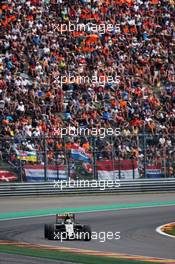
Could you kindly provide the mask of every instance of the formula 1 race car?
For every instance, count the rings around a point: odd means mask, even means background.
[[[75,214],[69,213],[62,215],[56,215],[56,223],[54,224],[45,224],[44,229],[44,236],[46,239],[53,240],[61,240],[61,242],[65,240],[79,240],[90,241],[91,239],[91,229],[89,226],[80,224],[75,221]]]

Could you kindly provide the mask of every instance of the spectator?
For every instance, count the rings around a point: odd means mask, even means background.
[[[52,137],[59,134],[59,128],[66,128],[69,124],[77,128],[108,127],[114,128],[119,127],[125,136],[130,138],[130,142],[134,141],[143,132],[154,135],[161,132],[165,135],[175,132],[175,72],[174,55],[175,43],[174,2],[170,0],[153,0],[145,1],[135,0],[81,1],[77,0],[71,1],[30,0],[26,1],[1,1],[0,8],[0,21],[1,27],[0,50],[0,132],[2,136],[13,138],[24,136],[31,138],[46,134]],[[110,31],[105,28],[104,32],[97,29],[94,33],[92,29],[70,31],[66,30],[61,31],[61,24],[82,24],[93,23],[98,26],[111,24],[115,27]],[[126,157],[130,151],[126,149],[125,142],[120,147],[121,157]],[[104,155],[111,148],[109,142],[103,147]],[[160,148],[166,143],[164,135],[159,141]],[[87,152],[90,147],[85,141],[82,146]],[[51,149],[54,145],[50,143],[50,160],[54,159]],[[139,156],[138,150],[131,148],[134,156]],[[99,81],[92,83],[92,76],[96,76]],[[68,142],[66,148],[70,149],[72,143]],[[63,85],[60,81],[63,75],[64,79]],[[111,75],[115,81],[111,82]]]

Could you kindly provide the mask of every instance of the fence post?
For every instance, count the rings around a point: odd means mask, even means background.
[[[22,160],[20,158],[19,161],[19,168],[20,182],[24,181],[23,180],[22,173],[23,175],[22,171],[23,172],[22,166],[23,168],[22,164]]]
[[[71,150],[68,150],[67,153],[67,163],[68,169],[67,167],[68,171],[67,169],[68,175],[68,179],[72,178],[70,176],[70,160],[71,154]]]
[[[146,178],[146,139],[145,128],[145,124],[144,122],[143,135],[143,148],[144,162],[143,166],[144,164],[144,178]]]
[[[168,145],[167,147],[168,159],[166,163],[168,168],[167,167],[168,173],[168,179],[170,176],[170,151]]]
[[[164,146],[163,148],[163,152],[164,166],[164,173],[166,179],[167,176],[167,169],[166,156],[166,146]]]
[[[56,153],[56,162],[57,176],[57,182],[59,179],[59,168],[58,157],[58,153]]]
[[[69,152],[66,148],[66,139],[64,135],[63,139],[63,143],[64,157],[64,164],[66,165],[67,171],[67,177],[69,180],[70,174],[70,163],[69,159],[70,157]]]
[[[93,155],[93,173],[94,179],[98,179],[98,177],[96,167],[96,144],[95,137],[93,137],[93,151],[92,149]]]
[[[44,141],[44,181],[47,181],[47,169],[48,165],[47,154],[47,142],[46,137],[44,132],[44,139],[43,137]]]
[[[119,179],[121,179],[121,165],[120,160],[121,162],[120,155],[120,150],[119,152],[118,165],[119,170],[119,174],[117,175],[119,175]]]
[[[135,173],[134,162],[134,158],[135,157],[131,156],[132,164],[133,175],[133,179],[135,179]]]
[[[114,141],[111,135],[110,138],[110,143],[112,146],[112,154],[111,152],[112,156],[111,155],[112,162],[112,166],[113,174],[114,180],[116,176],[115,167],[115,158],[114,145]]]

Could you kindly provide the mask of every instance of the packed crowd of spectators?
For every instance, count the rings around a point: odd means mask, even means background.
[[[33,0],[9,0],[1,1],[0,9],[0,133],[2,137],[15,139],[17,143],[22,141],[26,137],[30,138],[45,135],[50,137],[59,136],[61,128],[65,128],[69,126],[77,128],[86,128],[90,131],[94,128],[120,128],[122,135],[115,140],[116,149],[113,153],[121,152],[121,158],[126,158],[131,155],[143,158],[143,140],[140,136],[142,145],[138,147],[138,135],[142,133],[151,135],[153,141],[146,143],[150,160],[155,152],[163,146],[174,148],[175,142],[175,100],[175,4],[173,0]],[[67,137],[66,144],[78,144],[88,152],[93,146],[87,142],[87,137],[79,137],[80,141],[75,137]],[[97,146],[101,153],[111,153],[113,143],[104,138],[100,140]],[[62,149],[62,142],[49,139],[48,144],[49,151],[52,151],[53,143],[57,150]],[[77,24],[89,25],[83,30],[77,31]],[[96,76],[97,81],[92,81],[92,76]],[[112,25],[109,31],[106,25]],[[34,149],[40,148],[35,144]],[[71,30],[67,29],[71,23]]]

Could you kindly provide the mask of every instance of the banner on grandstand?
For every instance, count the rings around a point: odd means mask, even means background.
[[[146,177],[151,178],[160,178],[161,176],[161,165],[150,165],[146,167]]]
[[[41,182],[45,181],[44,169],[44,165],[26,165],[24,166],[25,174],[27,182]],[[67,170],[65,166],[63,165],[60,166],[50,165],[47,170],[47,181],[62,180],[66,180],[67,178]]]
[[[120,178],[121,179],[130,179],[139,178],[138,166],[138,162],[135,160],[116,160],[114,161],[108,160],[104,161],[97,161],[97,165],[98,177],[99,180],[115,180]]]
[[[112,161],[106,160],[108,161],[97,161],[97,165],[98,179],[101,180],[107,180],[124,179],[128,179],[139,178],[138,168],[138,164],[137,161],[133,160],[123,160],[117,161],[119,160]],[[28,182],[43,181],[45,181],[44,169],[44,165],[25,165],[24,167],[26,178]],[[61,180],[65,180],[68,179],[68,175],[66,166],[62,165],[61,166],[49,165],[47,171],[47,181]],[[79,177],[84,177],[89,178],[89,175],[87,175],[87,171],[84,173],[82,173],[83,166],[81,163],[81,172],[79,172]],[[72,178],[76,171],[76,176],[77,174],[76,168],[71,167],[71,171],[70,172]],[[92,167],[91,164],[89,170],[90,176],[92,173]]]
[[[16,181],[17,179],[17,178],[12,172],[8,171],[0,170],[0,181],[11,182],[12,181]]]
[[[17,151],[16,149],[17,158],[24,161],[36,162],[37,160],[37,158],[36,151],[23,151],[19,150]]]

